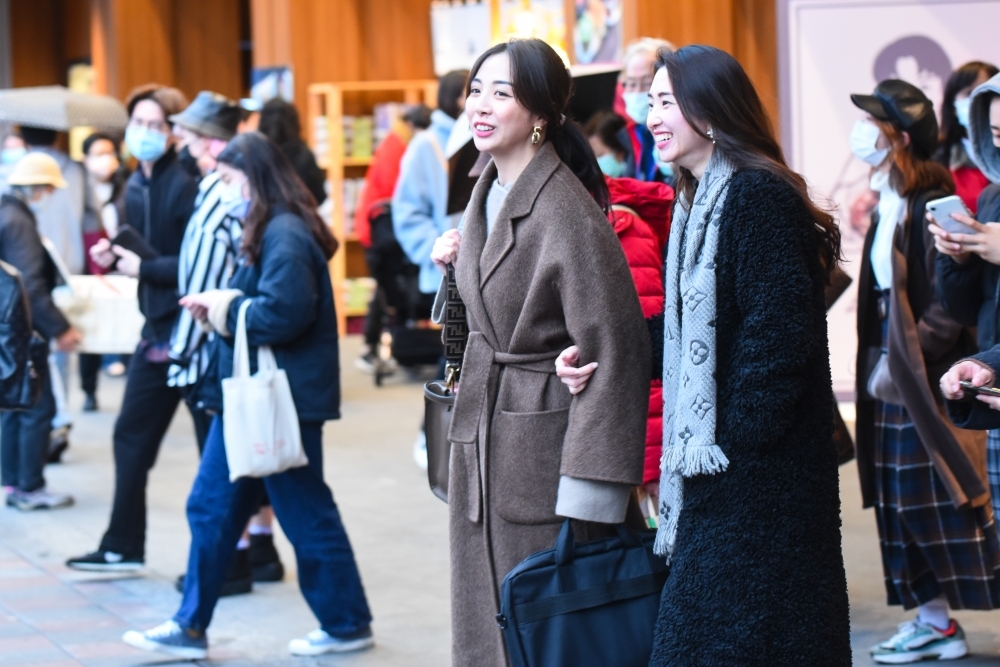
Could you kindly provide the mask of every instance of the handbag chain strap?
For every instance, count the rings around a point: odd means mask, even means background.
[[[469,333],[468,325],[466,317],[466,308],[457,287],[457,283],[453,264],[449,264],[447,268],[447,281],[445,319],[443,332],[444,354],[446,361],[445,379],[449,390],[453,389],[459,378]]]

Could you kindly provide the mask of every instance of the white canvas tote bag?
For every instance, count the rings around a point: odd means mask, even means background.
[[[240,306],[234,351],[232,378],[222,379],[223,401],[223,427],[226,452],[231,482],[245,476],[263,477],[308,464],[301,442],[299,423],[286,372],[278,368],[272,350],[267,346],[258,347],[258,372],[250,376],[249,351],[246,330],[246,315],[252,300],[247,298]]]

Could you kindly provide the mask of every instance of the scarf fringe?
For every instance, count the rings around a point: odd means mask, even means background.
[[[706,446],[686,447],[673,447],[664,451],[661,466],[661,472],[668,472],[677,471],[684,477],[691,477],[702,474],[714,474],[725,471],[730,463],[719,445],[714,444]]]

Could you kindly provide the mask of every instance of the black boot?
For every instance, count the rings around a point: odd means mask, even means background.
[[[282,581],[284,574],[284,569],[273,542],[273,534],[250,535],[249,562],[252,572],[254,582],[271,582]]]
[[[99,410],[99,408],[96,397],[95,393],[86,393],[83,409],[84,412],[95,412]]]
[[[228,571],[219,596],[224,597],[248,593],[252,591],[253,580],[248,555],[248,549],[237,549],[233,561]],[[177,580],[174,587],[183,594],[185,577],[183,573]]]

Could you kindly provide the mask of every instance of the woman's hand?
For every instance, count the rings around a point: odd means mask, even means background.
[[[1000,265],[1000,223],[993,222],[981,223],[970,217],[962,214],[952,214],[952,218],[971,228],[971,232],[967,234],[949,234],[951,241],[960,245],[963,251],[977,254],[984,260],[993,264]]]
[[[955,240],[955,236],[936,225],[933,221],[933,216],[928,212],[927,219],[931,222],[928,226],[929,231],[934,235],[935,245],[937,251],[952,258],[957,264],[964,264],[969,258],[971,253]]]
[[[436,240],[431,253],[431,258],[434,263],[443,275],[447,273],[447,266],[455,262],[460,248],[461,240],[461,234],[456,230],[449,230]]]
[[[118,258],[111,250],[111,244],[109,240],[105,238],[101,238],[91,247],[89,253],[92,260],[99,266],[104,269],[110,268]]]
[[[582,367],[576,367],[579,362],[579,347],[571,346],[562,352],[555,360],[556,374],[567,387],[572,395],[578,394],[584,390],[598,366],[598,362],[593,362]]]
[[[216,300],[215,290],[208,292],[189,295],[181,298],[179,302],[181,306],[187,309],[195,320],[203,322],[207,321],[209,310]]]
[[[112,245],[111,250],[117,259],[116,269],[124,275],[132,277],[138,277],[140,272],[141,258],[135,253],[120,246]]]
[[[954,364],[941,378],[939,383],[942,394],[949,400],[960,400],[965,394],[960,384],[961,381],[969,382],[977,387],[992,386],[995,380],[994,373],[989,367],[975,361],[965,360]],[[991,398],[979,395],[978,399]],[[993,403],[984,400],[996,409]],[[1000,402],[995,405],[1000,406]],[[995,401],[999,399],[990,399]]]

